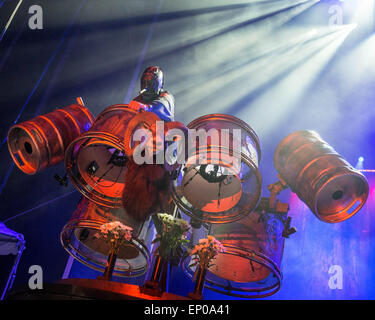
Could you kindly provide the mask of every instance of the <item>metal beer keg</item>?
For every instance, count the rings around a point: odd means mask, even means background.
[[[292,133],[282,140],[275,150],[274,157],[274,164],[280,176],[286,183],[311,210],[319,219],[325,222],[334,223],[343,221],[351,217],[360,210],[367,200],[369,189],[368,183],[364,175],[355,169],[314,131],[305,130]]]
[[[28,121],[12,126],[8,133],[8,147],[13,160],[20,170],[27,174],[31,175],[41,171],[46,168],[57,164],[63,161],[66,148],[71,142],[89,129],[93,123],[93,116],[89,110],[81,105],[73,105],[60,109],[54,111],[47,114],[38,116]]]

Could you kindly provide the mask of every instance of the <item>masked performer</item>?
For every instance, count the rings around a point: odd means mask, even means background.
[[[147,164],[137,165],[131,157],[127,163],[127,168],[125,175],[125,186],[123,196],[123,205],[129,215],[140,221],[146,220],[151,214],[159,212],[165,212],[166,208],[171,200],[169,191],[170,185],[170,173],[166,171],[163,165],[157,164]],[[170,122],[174,120],[174,97],[168,92],[163,90],[164,82],[164,76],[162,70],[157,66],[151,66],[144,71],[141,78],[141,89],[139,95],[132,100],[129,104],[129,108],[140,112],[144,111],[153,112],[162,120],[166,122]]]
[[[174,104],[175,104],[173,95],[168,92],[163,90],[164,84],[164,75],[162,70],[157,66],[153,66],[146,68],[142,75],[141,80],[141,90],[138,96],[133,99],[129,104],[129,107],[133,109],[138,111],[141,109],[152,112],[158,115],[161,120],[168,122],[174,120]]]

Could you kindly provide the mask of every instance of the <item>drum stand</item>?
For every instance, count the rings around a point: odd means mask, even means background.
[[[281,202],[277,197],[279,193],[287,188],[286,184],[281,180],[267,186],[270,193],[268,197],[262,197],[254,211],[259,215],[259,219],[258,223],[263,220],[266,221],[269,214],[276,215],[281,223],[280,236],[284,238],[288,238],[292,234],[296,232],[296,228],[291,227],[291,219],[288,215],[289,208],[289,204]],[[258,298],[270,296],[279,290],[280,286],[280,282],[270,289],[265,289],[264,293],[262,287],[257,291],[253,289],[249,289],[249,290],[242,288],[237,289],[228,279],[228,285],[221,285],[218,281],[217,283],[210,280],[205,280],[206,275],[201,275],[201,278],[197,279],[195,283],[195,292],[189,293],[188,297],[194,300],[198,300],[202,299],[202,291],[204,287],[216,292],[235,297],[248,298]],[[252,267],[253,261],[257,262],[257,259],[264,257],[263,263],[263,266],[274,267],[276,272],[281,273],[276,265],[266,256],[259,255],[255,259],[250,258],[249,262]],[[190,224],[193,229],[200,229],[203,224],[202,220],[196,217],[190,219]],[[184,261],[183,266],[185,274],[192,278],[194,277],[194,272],[189,269],[188,265]],[[204,228],[205,228],[206,235],[211,235],[215,236],[215,231],[212,230],[212,224],[206,224]],[[255,253],[251,249],[247,250],[244,246],[244,257],[248,257]],[[227,244],[227,249],[232,250],[236,247]],[[194,242],[192,237],[190,243],[190,248],[193,248]]]
[[[270,192],[270,198],[261,198],[260,202],[256,210],[256,211],[263,212],[282,214],[287,214],[289,210],[289,204],[280,202],[277,198],[280,192],[288,188],[286,184],[278,174],[279,181],[276,182],[267,186],[267,188]],[[289,236],[297,231],[295,227],[290,227],[291,221],[291,217],[286,217],[283,222],[284,228],[282,235],[285,238],[289,238]]]
[[[25,248],[25,241],[23,240],[18,240],[19,245],[19,249],[14,261],[14,263],[10,273],[6,284],[4,290],[1,295],[0,300],[4,300],[8,291],[11,290],[14,280],[16,276],[16,273],[20,259]]]

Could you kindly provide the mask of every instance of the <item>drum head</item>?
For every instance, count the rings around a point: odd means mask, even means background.
[[[284,218],[275,214],[262,214],[257,212],[253,212],[244,218],[236,222],[225,224],[206,225],[198,229],[193,229],[190,238],[191,244],[194,245],[198,243],[199,239],[206,238],[208,234],[213,235],[224,247],[225,251],[219,254],[211,261],[211,265],[207,270],[205,287],[212,290],[228,295],[233,296],[252,298],[264,297],[273,294],[279,290],[281,283],[281,274],[280,267],[284,246],[284,239],[282,236]],[[182,264],[185,272],[189,277],[193,277],[196,269],[193,265],[194,261],[191,257],[187,257]]]
[[[242,189],[241,182],[238,175],[231,175],[224,166],[204,165],[195,167],[192,166],[187,169],[182,180],[182,189],[188,202],[201,211],[212,213],[219,212],[224,212],[231,209],[237,205],[242,195]]]
[[[114,273],[114,275],[125,277],[135,277],[143,274],[148,270],[150,257],[149,248],[154,235],[154,228],[151,219],[141,223],[136,221],[121,208],[110,208],[98,205],[90,201],[86,198],[82,197],[70,220],[64,227],[60,235],[60,240],[64,248],[76,259],[87,266],[96,270],[104,271],[110,251],[110,246],[101,235],[100,228],[103,224],[116,221],[121,222],[122,224],[132,228],[132,237],[131,241],[124,244],[120,247],[117,257]]]
[[[111,247],[109,243],[99,236],[99,232],[95,229],[83,228],[76,228],[74,232],[75,232],[75,238],[79,239],[82,245],[84,245],[87,249],[85,250],[92,250],[97,252],[105,256],[106,256],[110,253]],[[138,258],[139,254],[139,249],[135,246],[130,243],[128,244],[124,244],[119,250],[117,257],[119,259],[125,259],[125,260]]]
[[[127,126],[132,118],[138,113],[130,109],[125,105],[115,105],[107,108],[96,118],[92,127],[89,131],[79,137],[70,144],[65,154],[65,165],[69,176],[72,182],[83,195],[92,201],[99,205],[114,208],[118,208],[122,206],[122,195],[125,183],[125,174],[127,158],[125,154],[124,141],[124,137]]]
[[[93,223],[92,221],[82,221],[76,224],[72,223],[65,226],[60,236],[61,243],[68,252],[71,255],[77,260],[89,267],[96,270],[103,272],[106,266],[110,247],[99,235],[100,224]],[[149,251],[143,242],[137,238],[133,238],[129,244],[126,244],[121,247],[118,254],[113,275],[121,277],[136,277],[142,275],[147,272],[150,262],[150,255]]]
[[[122,196],[125,180],[124,181],[126,158],[123,152],[117,149],[100,142],[101,141],[91,141],[90,144],[83,147],[77,156],[78,169],[81,174],[81,178],[85,181],[87,187],[93,189],[111,199],[116,199]]]
[[[203,222],[216,224],[233,222],[239,220],[255,209],[260,199],[262,179],[258,167],[258,162],[260,158],[260,150],[258,138],[253,130],[245,123],[239,119],[232,116],[220,114],[214,114],[201,117],[188,124],[190,138],[193,143],[188,149],[188,154],[186,162],[176,175],[172,183],[172,197],[177,206],[186,214]]]
[[[261,178],[251,163],[241,162],[241,169],[239,174],[232,172],[232,168],[225,163],[221,163],[221,165],[185,165],[176,179],[172,181],[172,197],[174,201],[185,214],[207,223],[226,223],[236,221],[245,216],[255,208],[260,198],[260,191]]]

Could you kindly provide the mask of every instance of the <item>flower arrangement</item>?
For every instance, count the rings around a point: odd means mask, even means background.
[[[120,246],[126,242],[127,242],[131,241],[132,237],[132,233],[133,229],[130,227],[125,225],[118,221],[114,221],[112,222],[106,223],[100,226],[100,234],[97,234],[97,237],[103,237],[106,241],[106,242],[111,244],[113,248],[113,246]]]
[[[211,262],[217,255],[219,253],[226,252],[224,247],[219,240],[212,236],[208,235],[206,239],[200,239],[198,244],[196,244],[190,254],[193,258],[194,262],[191,266],[199,265],[202,269],[207,269],[212,266]]]
[[[98,279],[108,280],[112,280],[112,274],[114,270],[116,262],[117,256],[120,246],[127,242],[131,241],[132,237],[132,233],[133,229],[130,227],[125,225],[118,221],[113,221],[101,225],[99,231],[101,233],[94,235],[98,238],[103,237],[106,242],[110,244],[110,250],[106,266],[104,272],[103,276],[99,276]]]
[[[195,281],[195,285],[194,292],[189,293],[188,296],[193,299],[202,299],[202,294],[205,282],[205,279],[208,268],[212,266],[211,261],[220,253],[224,252],[225,250],[224,246],[214,237],[209,235],[206,239],[200,239],[198,245],[197,243],[190,253],[192,257],[193,263],[190,267],[198,266],[195,271],[193,279]]]
[[[153,243],[161,242],[159,246],[155,253],[159,254],[162,258],[169,260],[169,259],[180,255],[182,247],[186,246],[188,242],[186,238],[186,234],[191,229],[189,223],[182,219],[176,218],[166,213],[158,213],[157,216],[160,223],[160,229]]]

